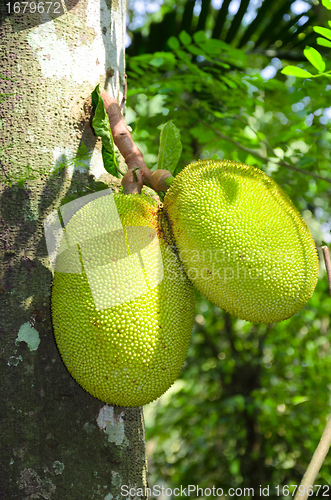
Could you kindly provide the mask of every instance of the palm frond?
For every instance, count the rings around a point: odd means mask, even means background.
[[[192,35],[197,32],[203,30],[212,38],[221,40],[237,48],[247,48],[250,52],[265,53],[273,53],[291,54],[291,60],[302,60],[302,51],[308,40],[310,44],[315,45],[316,36],[312,30],[312,26],[316,19],[315,9],[313,0],[309,0],[310,7],[306,12],[296,13],[291,10],[295,0],[284,0],[275,2],[274,0],[263,0],[260,6],[256,10],[254,0],[241,0],[236,14],[230,12],[231,0],[223,0],[221,7],[217,9],[212,6],[211,0],[183,0],[175,3],[172,8],[168,6],[164,11],[162,19],[158,22],[151,22],[149,26],[149,35],[142,35],[140,28],[131,32],[132,42],[126,52],[131,56],[168,50],[167,41],[171,36],[178,36],[182,30]],[[248,23],[253,14],[254,18]],[[201,6],[199,13],[197,7]]]

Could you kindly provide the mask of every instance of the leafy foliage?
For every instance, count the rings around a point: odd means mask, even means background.
[[[229,316],[197,294],[196,321],[189,352],[182,374],[171,390],[156,402],[145,407],[146,428],[149,451],[150,484],[162,484],[173,488],[197,482],[200,487],[253,487],[257,497],[259,485],[270,486],[269,498],[277,498],[276,485],[298,484],[318,443],[330,411],[330,356],[329,345],[331,300],[321,255],[320,279],[311,301],[298,313],[287,321],[272,325],[254,325]],[[322,78],[304,79],[277,73],[286,63],[277,58],[270,59],[257,51],[253,53],[212,38],[204,31],[186,31],[168,40],[168,50],[128,57],[127,66],[129,95],[127,119],[133,130],[133,137],[150,167],[156,168],[159,132],[165,120],[172,120],[180,130],[183,150],[176,172],[192,161],[201,158],[224,158],[251,164],[261,168],[282,186],[304,217],[319,248],[321,244],[331,242],[330,112],[329,107],[331,86]],[[315,62],[317,71],[322,70],[321,59],[308,49],[309,61],[303,56],[299,70],[311,73],[311,59]],[[330,456],[318,475],[317,484],[330,485]],[[272,70],[273,78],[266,78],[266,69]],[[268,19],[260,22],[268,27]],[[322,498],[322,491],[315,497]]]
[[[331,77],[331,71],[325,72],[326,64],[322,56],[315,48],[307,46],[304,51],[304,54],[307,60],[317,69],[318,73],[316,76],[306,71],[301,69],[294,66],[288,66],[282,70],[282,74],[291,75],[303,78],[307,78],[319,76],[324,76]],[[327,38],[317,38],[317,43],[322,46],[327,47],[331,47],[331,30],[326,28],[316,26],[318,27],[314,27],[314,31],[322,35]],[[331,10],[331,4],[328,0],[322,3],[327,9]],[[329,25],[331,26],[331,21],[328,21]]]
[[[151,482],[159,484],[161,478],[167,486],[190,485],[195,477],[200,487],[217,486],[225,490],[231,487],[253,487],[256,497],[260,485],[271,485],[269,498],[277,498],[275,485],[298,484],[318,442],[330,410],[329,399],[331,362],[328,338],[331,300],[328,296],[326,279],[320,282],[313,298],[308,307],[291,319],[276,325],[253,325],[231,318],[199,296],[195,326],[190,349],[181,378],[170,393],[146,410],[147,437],[153,445]],[[328,457],[320,473],[318,484],[330,484],[329,468],[331,461]]]

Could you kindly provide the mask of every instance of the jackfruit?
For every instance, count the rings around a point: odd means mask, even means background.
[[[166,221],[160,221],[156,204],[147,196],[135,194],[115,194],[97,198],[77,211],[68,222],[58,255],[52,290],[51,308],[55,339],[64,363],[72,376],[89,394],[107,403],[122,406],[138,406],[147,404],[160,396],[173,384],[180,372],[189,346],[194,314],[194,296],[193,287],[187,278],[177,257],[163,237],[163,233],[166,229]],[[115,200],[119,220],[114,219],[112,204]]]
[[[256,323],[273,323],[289,318],[302,308],[312,295],[318,279],[318,257],[313,239],[302,217],[289,198],[276,182],[259,169],[238,162],[206,160],[189,164],[174,179],[164,198],[164,211],[170,222],[178,253],[188,277],[199,291],[216,306],[239,318]]]

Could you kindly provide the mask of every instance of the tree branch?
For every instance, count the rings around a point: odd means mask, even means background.
[[[325,264],[327,275],[330,293],[331,296],[331,264],[329,250],[327,246],[321,246],[322,250]]]
[[[207,127],[213,130],[216,135],[225,140],[235,145],[235,146],[251,155],[261,159],[264,161],[268,162],[271,160],[266,156],[261,154],[256,151],[251,149],[244,146],[239,142],[227,136],[214,127],[203,120],[197,116],[197,120]],[[289,169],[303,174],[308,175],[317,179],[323,180],[331,184],[331,179],[329,179],[319,175],[294,166],[282,160],[276,163]],[[266,144],[267,148],[276,156],[275,152],[270,146]]]
[[[300,485],[294,498],[294,500],[305,500],[313,493],[311,493],[314,482],[328,452],[329,452],[331,444],[331,415],[330,415],[319,443],[314,453],[310,463],[305,473]],[[331,295],[331,265],[329,251],[327,246],[323,246],[322,249],[327,273],[330,293]]]

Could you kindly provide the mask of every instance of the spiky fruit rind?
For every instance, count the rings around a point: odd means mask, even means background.
[[[140,406],[156,399],[170,387],[180,373],[188,348],[193,324],[194,308],[194,298],[193,287],[183,272],[179,260],[159,235],[159,240],[163,263],[164,277],[160,284],[143,295],[114,307],[98,311],[95,306],[86,273],[69,273],[55,272],[52,291],[52,316],[55,338],[60,353],[66,366],[73,377],[88,393],[105,402],[121,406]],[[120,195],[114,195],[118,212],[123,226],[139,226],[150,227],[159,233],[157,208],[148,197],[140,195]],[[82,223],[87,227],[93,204],[88,204],[74,215],[67,226],[73,232],[81,227]],[[92,225],[88,230],[93,231]],[[98,254],[99,248],[94,249]]]
[[[316,285],[318,276],[318,257],[313,239],[302,217],[284,191],[265,173],[254,167],[231,161],[206,160],[190,164],[175,178],[164,199],[164,208],[169,217],[180,257],[188,276],[199,291],[217,306],[242,319],[257,323],[269,323],[284,320],[295,314],[310,298]]]

